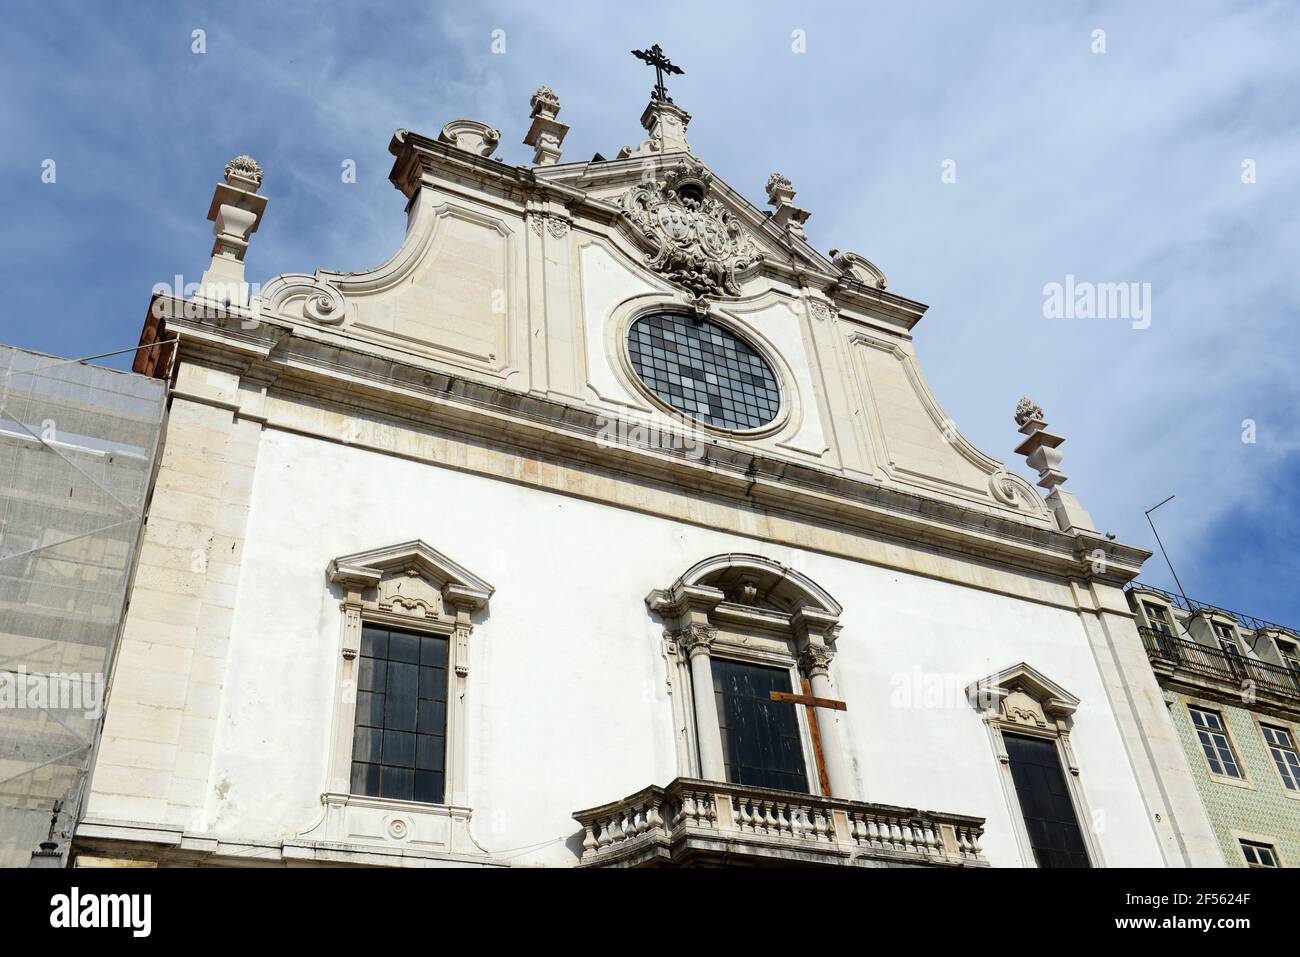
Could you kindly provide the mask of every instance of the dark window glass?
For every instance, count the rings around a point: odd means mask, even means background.
[[[1269,867],[1274,868],[1279,867],[1274,846],[1266,844],[1239,839],[1239,844],[1249,867]]]
[[[1003,737],[1010,761],[1010,767],[1022,814],[1038,867],[1090,867],[1089,861],[1054,741],[1008,734]]]
[[[357,700],[351,778],[351,793],[441,804],[444,798],[444,778],[447,678],[447,639],[439,636],[419,635],[364,625],[357,669]]]
[[[716,702],[723,743],[726,775],[728,782],[805,793],[809,790],[801,738],[794,703],[771,701],[771,691],[791,692],[789,671],[712,657],[711,664]]]
[[[672,314],[658,314],[639,319],[629,331],[628,346],[631,363],[647,387],[671,407],[707,424],[734,430],[756,429],[774,420],[779,408],[779,388],[770,367],[748,344],[718,324],[702,319]]]

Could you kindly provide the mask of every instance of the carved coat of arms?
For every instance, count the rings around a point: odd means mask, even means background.
[[[710,175],[703,166],[681,163],[661,180],[636,186],[626,192],[621,201],[625,216],[634,224],[652,248],[645,258],[648,266],[698,296],[740,295],[740,276],[761,261],[761,254],[734,215],[717,200],[706,196]]]

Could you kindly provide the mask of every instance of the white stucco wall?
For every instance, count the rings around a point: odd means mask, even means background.
[[[204,825],[229,838],[284,838],[309,830],[322,814],[339,638],[339,609],[325,582],[325,567],[335,556],[420,538],[487,580],[497,589],[472,638],[468,709],[469,798],[475,839],[488,850],[524,862],[571,863],[577,846],[571,813],[678,775],[660,639],[662,626],[647,610],[643,598],[704,557],[730,550],[757,553],[798,568],[824,587],[845,606],[832,676],[849,709],[842,716],[863,799],[986,817],[985,851],[995,867],[1021,864],[987,730],[959,692],[970,681],[1024,660],[1082,699],[1071,736],[1107,865],[1161,865],[1161,858],[1080,622],[1073,613],[932,580],[788,548],[349,447],[267,430],[260,446]],[[918,674],[946,677],[950,695],[937,706],[900,707],[898,677]]]

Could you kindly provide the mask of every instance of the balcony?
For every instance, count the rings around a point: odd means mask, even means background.
[[[1300,706],[1300,674],[1279,666],[1233,654],[1189,640],[1178,638],[1147,627],[1138,628],[1154,670],[1158,676],[1213,689],[1240,697],[1247,682],[1251,682],[1256,695],[1278,700],[1280,704],[1293,709]]]
[[[666,787],[651,786],[624,799],[572,815],[585,829],[581,867],[624,867],[725,864],[733,865],[824,866],[988,866],[980,847],[984,819],[678,777]]]

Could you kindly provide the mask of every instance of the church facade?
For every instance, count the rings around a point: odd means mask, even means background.
[[[73,850],[83,862],[549,866],[634,866],[731,861],[874,866],[1185,866],[1223,863],[1123,591],[1147,553],[1107,539],[1062,482],[1060,443],[1033,402],[1017,409],[1021,452],[1039,473],[1041,491],[965,440],[932,396],[916,360],[911,333],[926,307],[887,288],[885,274],[861,254],[813,249],[790,180],[773,173],[762,212],[690,150],[689,118],[659,84],[642,117],[645,139],[608,159],[564,163],[558,98],[544,87],[530,101],[531,167],[493,159],[501,133],[481,121],[453,120],[435,137],[397,130],[391,181],[406,201],[407,237],[389,261],[372,271],[281,275],[250,291],[243,257],[268,204],[257,162],[233,160],[210,205],[216,243],[197,296],[154,295],[136,371],[169,380],[172,404],[93,779]]]

